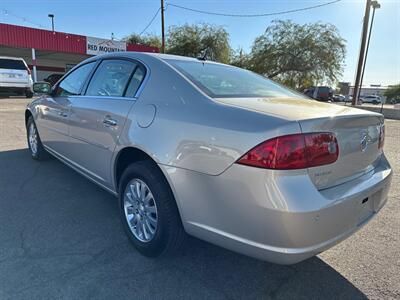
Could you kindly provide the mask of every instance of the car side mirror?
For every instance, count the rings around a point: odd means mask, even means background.
[[[38,82],[33,84],[33,91],[38,94],[42,94],[49,95],[51,92],[51,85],[49,83],[45,82]]]

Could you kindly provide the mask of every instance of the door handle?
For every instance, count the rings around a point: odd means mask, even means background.
[[[103,124],[110,126],[115,126],[117,125],[117,121],[108,116],[107,115],[103,121]]]
[[[59,114],[58,115],[62,117],[68,117],[68,114],[62,111],[61,111],[57,113]]]

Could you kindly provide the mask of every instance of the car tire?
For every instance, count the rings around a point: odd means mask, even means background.
[[[176,254],[180,248],[186,235],[182,225],[181,220],[175,199],[168,183],[161,171],[152,161],[139,161],[128,166],[123,173],[120,181],[119,190],[119,200],[120,216],[124,229],[135,248],[144,256],[153,257]],[[145,198],[150,199],[146,204]]]
[[[49,158],[50,156],[46,150],[44,148],[42,143],[35,123],[32,116],[30,116],[27,122],[26,129],[27,127],[27,137],[28,147],[32,158],[36,160],[45,160]]]
[[[33,92],[31,91],[26,91],[25,95],[27,99],[28,98],[32,98],[33,96]]]

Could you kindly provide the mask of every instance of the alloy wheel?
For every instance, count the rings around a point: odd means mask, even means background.
[[[36,128],[34,124],[32,123],[31,122],[29,129],[29,142],[30,148],[32,152],[34,155],[37,154],[38,148],[38,136]]]
[[[137,178],[130,180],[125,189],[124,196],[124,210],[127,223],[133,235],[141,242],[148,242],[152,240],[156,233],[158,221],[158,217],[157,208],[153,194],[147,184],[143,181]]]

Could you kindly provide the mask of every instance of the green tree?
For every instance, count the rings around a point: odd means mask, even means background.
[[[241,68],[248,69],[249,69],[250,59],[250,55],[245,53],[243,49],[241,48],[236,49],[238,50],[233,50],[231,51],[230,60],[230,64]]]
[[[231,49],[229,43],[229,34],[223,27],[202,23],[204,24],[199,24],[191,25],[187,24],[180,26],[170,26],[168,30],[166,49],[166,53],[192,57],[200,57],[207,53],[206,58],[212,60],[224,63],[228,63],[230,58]]]
[[[395,85],[391,86],[384,92],[384,96],[386,96],[388,100],[400,100],[400,84]]]
[[[334,83],[341,74],[343,70],[343,64],[346,52],[345,45],[345,40],[341,38],[336,27],[330,24],[316,23],[302,25],[287,21],[275,20],[266,30],[264,34],[256,38],[252,46],[248,68],[291,87],[298,89],[302,89],[309,86],[325,82],[329,84]]]
[[[135,34],[136,33],[129,35],[130,36],[124,38],[124,41],[128,42],[128,43],[144,45],[149,46],[156,47],[160,49],[161,47],[161,39],[159,36],[147,34],[148,35],[143,35]]]

